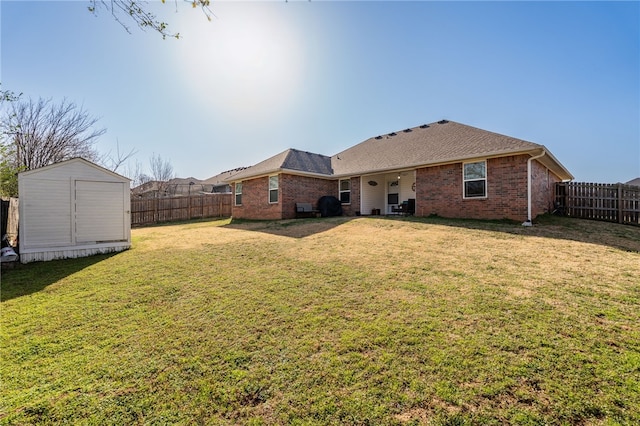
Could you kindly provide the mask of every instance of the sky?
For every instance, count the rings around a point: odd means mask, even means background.
[[[148,173],[150,157],[157,155],[171,163],[177,176],[204,179],[230,169],[252,165],[290,148],[331,156],[374,136],[446,119],[544,145],[581,182],[617,183],[640,177],[640,1],[615,2],[299,1],[211,1],[212,20],[183,0],[147,3],[147,7],[182,37],[164,40],[154,31],[141,31],[131,21],[129,33],[103,8],[95,15],[86,10],[90,1],[0,1],[0,79],[2,89],[22,94],[22,98],[68,100],[82,107],[108,130],[95,147],[103,153],[136,151],[128,166],[117,170],[125,175],[133,170],[135,161]]]

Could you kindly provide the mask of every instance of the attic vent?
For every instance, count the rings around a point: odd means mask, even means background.
[[[425,124],[424,124],[420,126],[420,128],[425,129],[429,127],[429,125]]]
[[[445,124],[449,122],[449,121],[444,119],[437,122],[439,124]]]
[[[390,136],[394,136],[398,135],[394,132],[393,132],[388,135]]]
[[[378,140],[383,138],[381,137],[383,136],[376,136],[375,139],[379,139]]]
[[[402,132],[408,133],[413,131],[409,128],[410,129],[406,129]]]

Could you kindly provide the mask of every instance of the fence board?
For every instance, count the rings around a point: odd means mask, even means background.
[[[131,198],[131,226],[153,224],[165,222],[187,220],[199,218],[224,217],[231,217],[231,210],[232,194],[212,193],[214,194],[203,194],[175,197],[147,198]]]
[[[618,184],[583,183],[570,182],[556,183],[556,203],[559,211],[568,216],[579,218],[615,222],[625,224],[640,225],[640,187],[630,185]]]

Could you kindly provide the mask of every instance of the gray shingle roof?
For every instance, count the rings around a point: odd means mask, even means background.
[[[350,175],[408,167],[421,166],[526,151],[544,148],[541,145],[450,121],[443,121],[375,137],[369,139],[333,156],[332,162],[335,175]]]
[[[332,176],[331,162],[331,158],[327,156],[294,149],[288,149],[276,155],[257,164],[232,175],[229,180],[236,180],[278,172],[282,170],[287,170],[296,171],[304,173]]]
[[[477,158],[483,158],[546,150],[542,145],[484,130],[451,121],[442,120],[437,122],[370,138],[331,157],[291,149],[285,151],[231,176],[228,181],[237,180],[288,170],[338,177],[351,176],[460,161]],[[556,171],[562,179],[573,179],[571,175],[548,151],[545,164]]]

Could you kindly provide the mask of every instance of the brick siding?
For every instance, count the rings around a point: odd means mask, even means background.
[[[463,199],[463,184],[462,163],[417,169],[416,215],[425,216],[436,214],[444,217],[490,219],[508,219],[523,221],[527,219],[527,165],[528,155],[487,159],[487,197],[480,199]],[[532,217],[547,211],[553,196],[553,183],[559,179],[538,162],[534,160],[532,170]]]
[[[348,216],[355,216],[356,212],[360,211],[361,202],[360,195],[360,177],[353,177],[350,179],[351,183],[351,189],[350,204],[342,204],[343,211],[343,215]]]
[[[527,219],[527,165],[528,155],[518,155],[487,160],[487,198],[463,199],[463,164],[459,163],[416,169],[416,216],[428,216],[434,214],[445,217],[458,218],[499,219],[508,219],[523,221]],[[338,180],[333,180],[287,174],[279,174],[279,203],[269,203],[268,176],[243,181],[242,206],[233,206],[233,217],[238,218],[271,220],[295,218],[295,203],[311,203],[316,209],[318,198],[327,195],[339,197]],[[537,161],[532,161],[532,218],[544,213],[552,209],[554,184],[561,180]],[[343,213],[347,216],[355,216],[361,205],[360,177],[352,177],[351,182],[351,203],[343,205]]]
[[[311,203],[314,209],[317,209],[317,203],[320,197],[329,195],[338,197],[338,184],[337,180],[329,180],[325,179],[287,174],[280,174],[281,201],[283,208],[282,219],[295,218],[295,203]]]
[[[244,219],[257,219],[274,220],[282,218],[282,207],[280,203],[269,203],[269,178],[266,176],[244,181],[242,183],[242,206],[235,206],[235,184],[233,188],[234,198],[234,204],[232,212],[233,218]],[[279,198],[281,195],[281,191],[279,191]]]
[[[532,219],[539,215],[553,211],[553,203],[555,196],[554,191],[556,182],[561,182],[561,179],[559,178],[548,169],[536,160],[535,159],[532,163]]]
[[[242,206],[233,206],[233,218],[270,220],[295,218],[295,203],[311,203],[313,207],[317,209],[317,202],[320,197],[326,195],[338,196],[338,185],[337,180],[331,180],[287,174],[279,174],[279,184],[278,203],[269,203],[269,184],[268,177],[262,177],[243,181]]]

